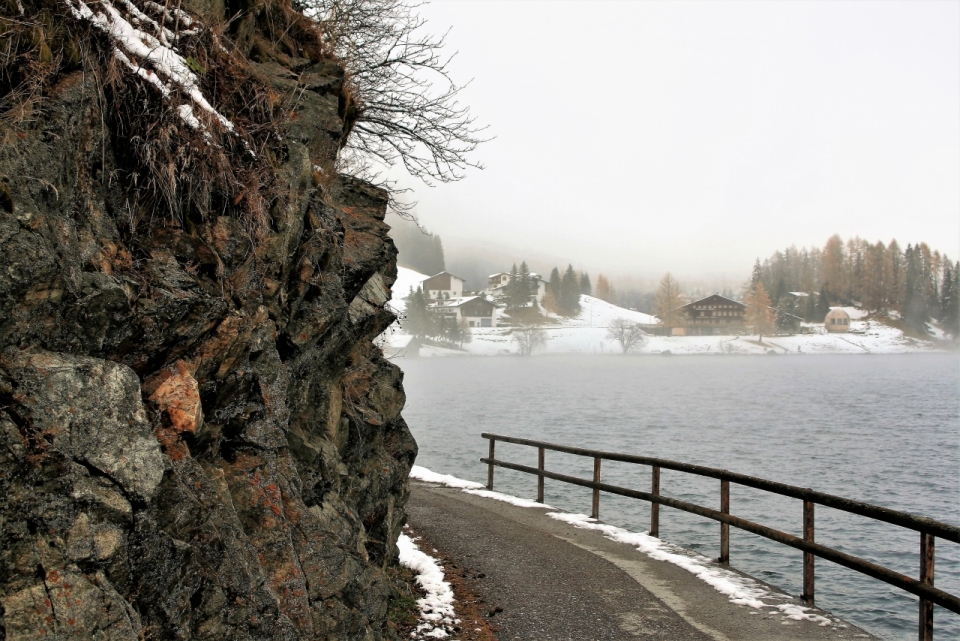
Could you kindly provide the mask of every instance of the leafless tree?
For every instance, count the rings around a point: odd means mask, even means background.
[[[299,0],[303,10],[320,23],[327,42],[345,66],[347,85],[354,102],[353,112],[345,114],[352,133],[342,142],[341,165],[344,170],[389,188],[393,186],[380,179],[376,170],[402,162],[407,172],[428,184],[460,180],[467,167],[481,167],[469,157],[484,138],[468,108],[459,103],[460,93],[466,85],[457,85],[450,76],[450,63],[454,56],[443,55],[446,35],[437,37],[422,32],[425,22],[415,11],[423,4],[415,0]]]
[[[646,339],[640,325],[622,318],[616,318],[608,329],[607,338],[619,342],[624,355],[631,349],[641,347]]]
[[[546,333],[542,328],[534,326],[517,328],[513,331],[513,335],[518,345],[520,356],[529,356],[535,351],[545,346],[547,339]]]

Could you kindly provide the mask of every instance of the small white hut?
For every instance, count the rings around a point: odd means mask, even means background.
[[[850,325],[850,317],[848,313],[842,309],[838,308],[834,308],[826,315],[824,323],[825,327],[828,332],[845,332],[849,331]]]

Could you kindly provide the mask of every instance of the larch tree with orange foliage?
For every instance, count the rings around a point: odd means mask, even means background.
[[[746,308],[744,320],[758,335],[761,342],[763,334],[768,334],[774,324],[774,316],[770,298],[762,281],[757,281],[748,291],[744,301]]]

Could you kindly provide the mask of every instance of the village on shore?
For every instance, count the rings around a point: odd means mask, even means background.
[[[532,272],[523,273],[524,302],[515,301],[520,274],[515,270],[490,275],[482,290],[468,290],[464,280],[446,271],[430,276],[400,266],[390,305],[398,314],[398,319],[378,340],[388,358],[405,358],[476,355],[583,354],[642,354],[667,355],[714,354],[882,354],[932,352],[951,348],[952,341],[934,324],[929,324],[929,338],[910,336],[902,328],[896,313],[881,315],[850,306],[829,306],[821,322],[809,322],[798,314],[778,323],[777,311],[767,303],[768,310],[759,321],[750,310],[751,300],[740,301],[715,293],[679,305],[664,318],[617,306],[598,297],[577,292],[578,308],[573,314],[552,312],[558,306],[548,281]],[[809,293],[791,292],[800,309]],[[758,323],[764,334],[757,333]]]

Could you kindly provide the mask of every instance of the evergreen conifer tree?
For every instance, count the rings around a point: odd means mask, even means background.
[[[960,262],[956,262],[952,270],[948,264],[945,271],[941,307],[941,325],[944,331],[952,336],[954,340],[960,339]]]
[[[507,284],[504,288],[503,296],[504,298],[503,302],[508,310],[516,308],[518,305],[518,296],[517,292],[518,284],[518,278],[519,272],[516,264],[513,264],[509,273],[509,280]]]
[[[778,328],[787,332],[795,332],[797,328],[797,323],[796,319],[797,313],[795,302],[793,296],[785,293],[778,301],[776,309],[776,319]]]
[[[909,243],[904,254],[904,260],[906,269],[905,278],[905,297],[904,320],[908,327],[920,334],[927,334],[926,324],[929,319],[925,289],[923,279],[922,257],[919,247],[912,247]]]
[[[757,258],[751,274],[751,287],[755,287],[757,283],[761,282],[762,276],[762,269],[761,264],[758,257]]]
[[[517,306],[525,306],[530,300],[532,285],[532,281],[529,269],[525,261],[523,261],[520,266],[517,277],[517,285],[515,291]]]
[[[592,285],[588,273],[584,271],[580,275],[580,293],[588,296],[592,295]]]
[[[830,311],[830,300],[829,293],[825,285],[822,285],[818,296],[817,297],[817,315],[816,322],[823,322],[826,316]]]
[[[559,305],[563,312],[571,315],[579,312],[580,307],[579,302],[580,291],[576,276],[571,264],[568,266],[561,280]]]
[[[560,301],[561,277],[558,268],[554,267],[551,272],[549,280],[548,288],[556,301]]]
[[[435,331],[434,317],[428,308],[428,300],[424,295],[422,290],[419,286],[415,291],[411,288],[409,293],[404,299],[406,304],[403,325],[407,332],[419,338],[433,335]]]

